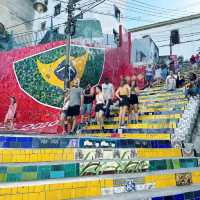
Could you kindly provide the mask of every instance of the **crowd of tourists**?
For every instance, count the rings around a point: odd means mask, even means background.
[[[119,127],[124,127],[130,122],[135,123],[139,123],[139,102],[138,98],[140,91],[138,87],[135,79],[130,77],[126,77],[121,80],[119,86],[116,90],[113,85],[108,78],[105,78],[103,84],[95,86],[93,86],[88,82],[87,86],[83,90],[80,86],[80,81],[77,79],[72,82],[71,88],[64,91],[64,102],[63,106],[61,110],[59,119],[60,123],[63,127],[64,133],[75,133],[78,124],[76,120],[81,118],[80,124],[90,124],[92,118],[92,114],[95,113],[96,121],[102,131],[104,131],[104,119],[110,119],[111,115],[111,106],[119,107]],[[185,93],[186,97],[194,97],[200,94],[200,80],[195,73],[189,72],[187,81],[184,76],[172,66],[168,66],[163,64],[164,65],[147,65],[145,73],[146,87],[150,87],[164,83],[167,91],[174,91],[178,88],[185,88]],[[15,97],[11,97],[11,102],[7,113],[4,122],[6,128],[10,129],[14,129],[14,123],[16,116],[17,102]]]
[[[95,86],[91,86],[89,82],[84,90],[79,85],[79,80],[75,80],[71,88],[66,90],[64,96],[64,104],[61,112],[60,121],[64,127],[64,131],[72,133],[76,131],[77,125],[77,118],[81,113],[81,124],[88,124],[91,122],[91,118],[93,110],[92,108],[94,107],[95,116],[97,124],[98,124],[100,129],[104,131],[104,118],[108,119],[111,117],[110,108],[114,104],[119,106],[119,126],[125,126],[126,116],[127,112],[129,115],[128,120],[130,121],[135,120],[136,124],[138,121],[138,105],[139,103],[138,98],[139,90],[136,85],[136,81],[134,80],[127,81],[126,79],[122,79],[119,88],[115,91],[113,84],[106,77],[103,84]]]

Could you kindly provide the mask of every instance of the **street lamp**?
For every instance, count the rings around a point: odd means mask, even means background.
[[[48,0],[34,0],[33,5],[33,7],[37,12],[42,13],[46,12],[47,10]]]

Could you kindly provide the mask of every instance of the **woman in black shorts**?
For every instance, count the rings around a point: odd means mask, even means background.
[[[119,124],[120,126],[124,126],[125,124],[125,117],[129,104],[130,88],[125,79],[123,79],[120,84],[120,86],[116,92],[116,96],[119,100],[119,105],[120,109],[119,116]]]
[[[138,91],[139,91],[136,85],[136,81],[134,80],[132,80],[131,83],[130,93],[129,104],[129,121],[131,122],[133,120],[137,121],[135,122],[138,123],[139,117],[138,113],[139,109]]]

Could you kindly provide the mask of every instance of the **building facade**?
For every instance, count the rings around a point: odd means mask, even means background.
[[[172,46],[172,55],[182,56],[186,59],[190,58],[192,54],[194,54],[198,53],[200,44],[200,14],[195,14],[197,15],[193,15],[163,22],[158,23],[135,28],[128,30],[131,32],[132,40],[140,38],[147,36],[150,36],[155,43],[156,45],[159,49],[159,55],[162,56],[170,55],[170,39],[171,31],[176,30],[178,30],[180,43]]]
[[[80,20],[79,18],[77,23],[81,24],[81,20],[87,27],[87,32],[90,32],[87,37],[90,41],[97,40],[96,36],[95,38],[96,31],[100,29],[94,27],[94,23],[90,25],[91,21],[94,20],[96,21],[96,26],[98,26],[97,23],[99,22],[101,29],[102,35],[101,42],[105,44],[112,45],[116,44],[116,39],[119,33],[119,25],[124,23],[121,17],[123,11],[117,7],[117,0],[115,4],[113,1],[113,5],[108,5],[104,2],[105,3],[100,4],[94,8],[89,10],[82,15]],[[63,1],[48,0],[47,8],[47,12],[41,13],[36,12],[35,16],[35,20],[33,24],[33,31],[39,33],[39,38],[43,37],[48,30],[52,28],[56,30],[59,34],[65,34],[65,30],[66,26],[65,22],[67,21],[67,15],[66,8],[67,4]],[[88,1],[84,2],[85,1],[80,1],[76,6],[75,15],[79,14],[82,10],[84,12],[87,8]],[[93,32],[88,30],[93,26]],[[84,20],[89,20],[85,22],[83,22]],[[80,29],[76,30],[80,32]]]

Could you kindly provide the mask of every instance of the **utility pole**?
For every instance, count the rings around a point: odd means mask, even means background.
[[[68,2],[67,9],[68,16],[67,17],[67,26],[65,31],[66,35],[66,60],[64,81],[64,89],[66,89],[70,87],[70,74],[69,70],[70,66],[70,60],[71,44],[71,34],[73,15],[74,9],[74,5],[75,5],[73,0],[69,0]]]
[[[170,58],[172,55],[172,47],[173,45],[171,35],[170,38],[170,45],[169,43],[170,51]]]
[[[75,34],[75,26],[77,18],[84,13],[94,8],[104,2],[106,0],[96,0],[88,5],[88,8],[85,9],[75,16],[74,15],[75,8],[77,3],[82,0],[68,0],[67,8],[66,8],[68,16],[67,17],[67,26],[65,31],[66,35],[66,63],[64,71],[64,89],[66,89],[70,87],[70,61],[71,43],[71,36]],[[59,1],[61,0],[57,0]]]

